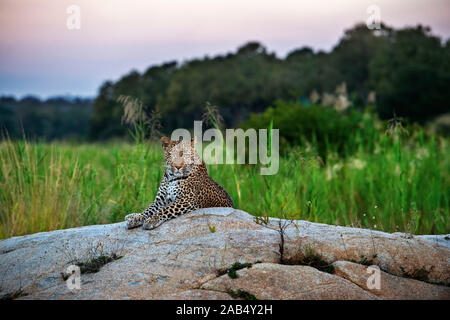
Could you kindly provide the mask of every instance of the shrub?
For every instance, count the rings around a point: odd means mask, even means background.
[[[327,151],[337,152],[340,154],[355,152],[361,144],[369,148],[373,148],[375,139],[379,138],[379,132],[376,127],[379,122],[375,115],[367,111],[364,113],[354,110],[348,110],[345,112],[339,112],[333,108],[320,105],[305,106],[297,102],[293,102],[277,101],[274,106],[270,107],[260,114],[251,114],[250,119],[241,124],[244,129],[252,128],[259,129],[264,128],[268,128],[273,119],[273,127],[280,130],[280,151],[286,151],[289,146],[296,145],[304,145],[311,143],[322,158],[326,158]]]

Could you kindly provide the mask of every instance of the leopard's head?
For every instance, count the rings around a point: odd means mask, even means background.
[[[173,141],[169,138],[164,136],[160,139],[163,149],[165,153],[165,159],[166,167],[169,172],[176,177],[180,177],[187,176],[198,165],[202,163],[199,156],[194,148],[195,140],[187,141],[181,140]]]

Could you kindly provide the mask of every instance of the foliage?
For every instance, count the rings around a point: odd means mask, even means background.
[[[122,119],[122,123],[131,126],[129,132],[133,139],[137,144],[144,143],[149,138],[155,138],[160,135],[159,129],[161,128],[159,109],[153,110],[148,114],[144,111],[144,107],[142,103],[139,99],[128,96],[119,96],[118,101],[123,104],[124,112]]]
[[[449,44],[445,45],[426,28],[420,27],[395,30],[382,24],[381,30],[369,30],[363,23],[345,31],[342,38],[330,52],[314,52],[311,48],[305,47],[291,51],[285,58],[279,58],[260,43],[252,42],[245,44],[232,53],[187,61],[181,64],[169,63],[152,67],[142,74],[135,70],[114,83],[106,81],[95,101],[91,132],[93,138],[106,138],[112,136],[124,136],[124,131],[119,127],[121,106],[115,100],[121,95],[128,95],[139,99],[151,110],[158,107],[161,112],[163,126],[167,133],[178,127],[191,128],[193,121],[201,118],[203,106],[206,101],[219,106],[227,127],[232,127],[248,119],[250,113],[262,112],[279,99],[311,102],[307,99],[314,90],[322,97],[332,93],[339,84],[345,83],[351,105],[357,109],[364,109],[368,103],[376,103],[376,111],[383,118],[391,118],[395,115],[414,121],[425,121],[445,112],[450,99],[449,82]],[[373,96],[377,101],[369,101],[370,92],[376,92]]]
[[[314,105],[307,107],[297,102],[291,102],[277,101],[273,107],[269,107],[265,112],[258,114],[252,114],[248,120],[242,124],[242,128],[251,128],[260,129],[268,127],[273,120],[273,127],[279,129],[280,136],[281,150],[287,151],[292,146],[297,145],[303,148],[307,146],[312,146],[317,149],[320,156],[325,160],[327,151],[333,151],[342,154],[347,154],[354,153],[362,143],[371,149],[374,147],[373,143],[379,136],[379,132],[375,126],[378,120],[376,116],[368,112],[362,113],[355,110],[349,110],[345,112],[340,112],[332,108],[319,105]]]
[[[8,97],[0,97],[0,131],[7,130],[7,134],[12,138],[22,138],[24,134],[29,139],[40,138],[50,140],[61,139],[82,140],[87,138],[89,125],[89,119],[92,113],[92,104],[90,99],[70,99],[62,97],[56,97],[42,101],[33,97],[29,96],[19,100]]]
[[[428,137],[419,129],[415,130],[409,129],[409,134],[397,137],[386,134],[383,128],[377,138],[359,146],[355,153],[338,156],[333,148],[327,149],[326,158],[321,160],[314,149],[293,147],[280,158],[280,168],[277,174],[270,176],[260,176],[260,165],[208,165],[209,174],[230,193],[236,207],[259,216],[286,217],[324,223],[369,228],[393,232],[397,231],[418,234],[441,234],[450,232],[449,220],[450,152],[447,139],[432,136]],[[143,211],[154,198],[163,173],[163,153],[160,146],[154,143],[133,145],[118,142],[105,144],[35,143],[5,140],[0,145],[0,238],[85,225],[122,221],[127,213]]]
[[[324,272],[330,273],[334,273],[334,266],[326,261],[320,254],[316,252],[313,246],[309,245],[305,245],[305,246],[299,249],[295,256],[285,259],[282,263],[290,265],[304,265],[312,267]]]
[[[238,270],[246,268],[251,268],[253,264],[249,263],[245,263],[235,262],[231,267],[226,270],[226,272],[230,278],[234,278],[232,279],[238,278],[238,276],[236,272]]]
[[[308,47],[294,49],[284,58],[278,57],[259,42],[247,42],[232,53],[199,59],[188,60],[182,63],[172,62],[151,66],[144,72],[133,70],[118,80],[104,82],[94,100],[55,98],[44,101],[31,97],[26,97],[20,100],[6,97],[0,98],[0,127],[5,127],[13,138],[22,137],[22,126],[27,137],[51,140],[73,138],[78,139],[105,140],[128,137],[128,131],[121,123],[123,104],[118,98],[125,96],[141,103],[143,115],[153,119],[156,113],[166,134],[176,128],[191,128],[194,120],[200,120],[205,102],[209,101],[214,106],[219,106],[226,127],[233,127],[246,120],[251,113],[261,113],[278,100],[302,101],[303,106],[316,103],[309,98],[312,93],[326,105],[325,100],[336,93],[335,89],[345,82],[345,95],[353,109],[363,109],[370,103],[382,119],[392,118],[395,114],[412,122],[426,122],[448,111],[450,96],[450,42],[444,43],[425,26],[410,27],[396,30],[381,24],[381,30],[370,30],[363,24],[358,24],[346,31],[331,52],[315,51]]]
[[[391,32],[384,43],[377,49],[374,57],[369,64],[369,78],[371,85],[377,93],[378,106],[377,110],[383,118],[391,118],[394,114],[416,121],[423,122],[448,111],[450,96],[450,48],[448,44],[444,46],[439,38],[431,35],[430,29],[419,25],[415,28],[408,28]]]
[[[125,136],[127,132],[125,128],[121,125],[121,120],[123,112],[123,105],[117,100],[121,95],[130,96],[142,102],[145,108],[144,111],[148,113],[155,111],[168,87],[172,75],[177,66],[177,62],[172,62],[148,68],[142,75],[138,71],[133,71],[123,77],[115,83],[108,81],[101,86],[99,94],[93,102],[94,108],[94,112],[90,121],[90,138],[96,140],[104,140],[112,137]]]

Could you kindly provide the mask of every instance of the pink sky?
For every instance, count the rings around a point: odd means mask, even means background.
[[[344,30],[359,22],[365,22],[368,17],[366,10],[369,5],[374,4],[380,7],[382,21],[391,26],[398,27],[411,26],[420,23],[431,26],[434,33],[446,40],[450,35],[450,0],[395,1],[389,0],[310,1],[292,0],[147,0],[0,0],[0,95],[12,94],[18,96],[32,94],[44,97],[67,94],[87,96],[94,96],[102,82],[109,79],[116,80],[132,69],[142,71],[151,65],[173,60],[182,61],[186,59],[230,52],[251,39],[259,41],[281,58],[293,49],[306,45],[318,49],[329,50],[337,43]],[[81,8],[81,30],[68,30],[66,26],[67,6],[75,4]]]

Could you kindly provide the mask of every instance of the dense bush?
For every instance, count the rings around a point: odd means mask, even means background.
[[[331,107],[327,107],[320,105],[305,106],[297,102],[291,102],[277,101],[273,106],[268,108],[265,112],[258,114],[252,114],[249,120],[245,121],[241,126],[246,129],[251,128],[259,129],[268,127],[273,120],[273,127],[279,129],[280,137],[280,149],[285,152],[288,146],[297,145],[304,146],[310,142],[324,159],[328,151],[343,153],[354,153],[361,144],[366,148],[372,149],[375,141],[379,136],[379,131],[377,128],[379,121],[373,114],[368,111],[364,113],[356,110],[348,110],[344,112],[338,111]]]
[[[369,80],[371,87],[377,92],[377,111],[381,118],[392,118],[394,114],[416,122],[423,123],[449,111],[448,102],[450,98],[450,50],[450,41],[444,45],[440,38],[432,35],[430,29],[419,25],[418,27],[392,31],[387,37],[388,41],[379,46],[374,57],[369,64]]]

